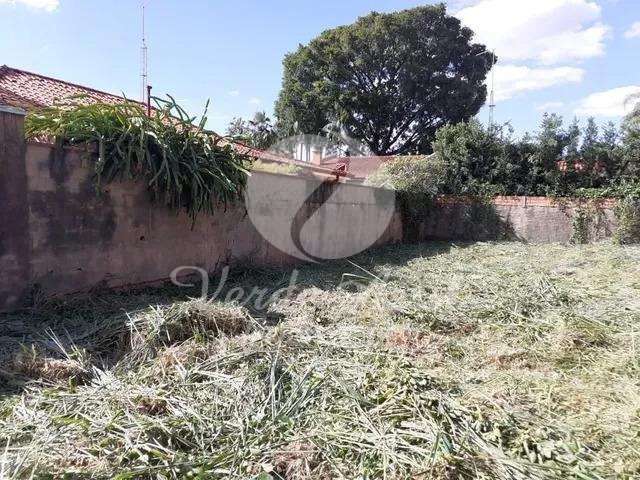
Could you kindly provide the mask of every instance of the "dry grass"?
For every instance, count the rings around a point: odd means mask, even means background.
[[[452,479],[457,478],[634,478],[640,476],[640,356],[637,349],[640,314],[640,248],[601,244],[581,246],[478,243],[473,245],[436,244],[388,248],[345,262],[303,267],[295,293],[261,311],[213,302],[181,299],[178,290],[147,291],[128,295],[107,294],[31,313],[27,319],[17,315],[2,318],[13,338],[35,345],[10,375],[34,378],[0,403],[0,443],[6,447],[0,477],[17,478],[46,475],[103,478],[242,478],[279,479],[382,478]],[[284,272],[239,272],[232,286],[276,288],[287,282]],[[81,369],[46,376],[52,361],[73,362]],[[50,335],[35,334],[45,324],[51,327]],[[83,382],[67,381],[81,370]]]
[[[51,358],[44,356],[36,350],[35,345],[30,348],[23,348],[21,352],[17,354],[10,365],[10,369],[14,372],[32,379],[36,379],[51,383],[68,381],[77,382],[87,378],[90,374],[89,367],[89,359],[80,353],[76,358]]]

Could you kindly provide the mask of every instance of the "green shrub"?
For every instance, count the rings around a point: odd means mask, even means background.
[[[488,131],[477,121],[448,125],[438,130],[433,146],[435,154],[442,160],[444,167],[444,176],[441,188],[443,193],[458,195],[488,195],[503,194],[515,190],[509,183],[510,179],[498,172],[505,156],[505,147],[507,143],[497,131]]]
[[[622,196],[620,189],[635,184],[637,192],[638,151],[640,128],[628,125],[621,132],[611,123],[601,130],[593,119],[589,119],[584,129],[576,121],[564,127],[561,116],[544,114],[538,133],[532,135],[526,134],[520,139],[513,138],[513,129],[507,124],[487,128],[475,120],[445,126],[438,130],[432,149],[446,164],[446,177],[442,193],[469,195],[530,195],[553,196],[596,195]]]
[[[367,184],[376,187],[392,189],[418,199],[424,199],[426,203],[440,193],[444,179],[445,168],[435,155],[429,156],[407,156],[397,157],[392,161],[384,163],[381,168],[367,179]]]
[[[175,209],[184,209],[194,221],[199,212],[213,213],[217,205],[240,199],[246,183],[248,157],[237,152],[222,138],[204,130],[206,111],[198,124],[170,96],[168,101],[155,98],[156,106],[148,116],[143,105],[129,100],[115,105],[103,103],[83,105],[75,101],[31,112],[26,118],[25,129],[28,137],[45,136],[55,137],[60,145],[69,144],[74,145],[96,143],[98,147],[98,158],[95,164],[95,179],[97,186],[119,179],[130,179],[144,182],[153,201],[164,204]]]
[[[396,195],[403,217],[403,225],[405,229],[405,236],[409,238],[417,236],[417,230],[421,222],[425,220],[434,199],[440,193],[444,181],[445,167],[434,154],[430,156],[410,156],[398,157],[392,161],[387,162],[375,173],[367,179],[367,184],[376,187],[392,189],[396,191]]]
[[[585,188],[576,189],[573,195],[580,198],[590,198],[594,199],[603,198],[640,198],[640,183],[627,181],[623,181],[617,184],[602,188],[595,188],[591,189]]]
[[[640,198],[636,197],[627,197],[618,201],[615,212],[618,222],[618,228],[614,236],[614,241],[619,244],[627,244],[640,243]]]
[[[590,214],[585,208],[578,208],[575,212],[572,218],[572,230],[571,243],[578,244],[587,244],[589,241],[589,232],[592,219]]]

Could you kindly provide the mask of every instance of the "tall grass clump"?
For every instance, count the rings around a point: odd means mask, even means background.
[[[167,100],[154,98],[155,106],[149,116],[142,104],[126,100],[119,104],[97,103],[85,105],[77,98],[63,104],[34,111],[27,116],[24,127],[28,138],[46,136],[56,138],[59,146],[97,144],[98,156],[95,166],[95,180],[97,186],[116,180],[144,181],[153,201],[164,204],[174,209],[184,209],[194,221],[198,213],[212,213],[218,204],[226,204],[240,198],[247,179],[246,156],[237,152],[224,139],[205,130],[206,112],[198,122],[192,117],[169,96]]]

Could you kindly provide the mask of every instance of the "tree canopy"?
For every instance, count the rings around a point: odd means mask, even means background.
[[[305,133],[318,134],[328,123],[339,122],[349,135],[365,143],[375,155],[392,155],[430,152],[436,130],[446,124],[465,121],[477,113],[486,99],[485,78],[496,58],[483,45],[472,42],[473,32],[447,13],[444,4],[425,6],[388,14],[373,13],[360,18],[353,24],[326,31],[306,45],[300,45],[296,52],[288,54],[284,60],[283,84],[275,109],[280,134]]]
[[[637,158],[638,152],[633,135],[634,130],[625,125],[620,132],[612,122],[600,128],[592,117],[588,119],[583,129],[576,119],[565,128],[562,117],[555,114],[545,114],[536,135],[526,134],[522,139],[514,139],[509,124],[494,126],[488,129],[475,120],[444,127],[437,132],[434,148],[438,158],[446,164],[446,175],[441,186],[441,193],[460,194],[485,194],[563,196],[576,194],[579,189],[590,190],[618,188],[621,184],[638,184]]]
[[[576,119],[564,127],[563,118],[555,114],[545,114],[536,133],[516,138],[510,124],[497,125],[487,128],[476,120],[446,125],[437,132],[433,155],[407,156],[385,163],[380,170],[366,180],[369,184],[394,188],[402,193],[403,199],[418,203],[423,211],[426,200],[440,194],[479,196],[506,195],[610,197],[640,198],[640,178],[638,166],[638,132],[626,121],[620,129],[612,122],[600,126],[590,117],[583,127]]]
[[[232,119],[227,129],[227,136],[234,140],[255,148],[262,149],[268,149],[276,141],[277,137],[275,128],[272,124],[271,119],[267,116],[265,112],[256,112],[252,120],[246,120],[236,117]]]

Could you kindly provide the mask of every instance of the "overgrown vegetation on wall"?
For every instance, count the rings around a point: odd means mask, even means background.
[[[401,160],[387,163],[370,182],[377,185],[392,185],[396,189],[404,191],[408,182],[411,192],[426,184],[425,193],[475,196],[512,195],[547,196],[612,197],[620,198],[638,195],[640,191],[640,142],[636,142],[634,133],[640,130],[631,120],[626,121],[620,131],[611,123],[601,132],[593,120],[588,121],[586,128],[582,129],[575,122],[565,129],[561,118],[556,115],[545,115],[537,135],[526,135],[521,139],[513,139],[513,132],[508,125],[487,128],[476,121],[448,125],[438,130],[433,146],[434,155],[427,157],[406,157]],[[420,161],[428,163],[408,166],[406,164]]]
[[[403,217],[404,237],[408,239],[419,236],[418,230],[421,223],[425,220],[434,199],[440,191],[444,172],[444,165],[434,157],[420,156],[402,156],[391,162],[385,162],[380,169],[369,177],[366,183],[372,186],[392,189],[396,191],[398,203]]]
[[[435,196],[441,194],[460,195],[470,198],[473,209],[484,208],[487,214],[492,214],[485,200],[496,195],[519,195],[586,198],[621,198],[618,216],[621,230],[619,236],[623,244],[638,240],[637,225],[640,214],[636,208],[640,194],[640,139],[640,127],[632,118],[626,119],[620,132],[610,123],[602,133],[592,119],[582,131],[577,122],[564,129],[561,118],[555,115],[545,115],[539,133],[535,136],[528,135],[516,141],[509,126],[497,126],[487,129],[476,121],[445,126],[438,131],[433,145],[434,155],[402,158],[384,164],[380,170],[367,181],[370,185],[394,188],[397,192],[407,221],[420,223],[428,214],[430,204]],[[575,244],[588,242],[592,230],[597,229],[598,213],[578,208],[573,218]],[[504,235],[503,228],[497,228],[496,234]],[[476,221],[467,222],[473,227]]]
[[[619,201],[616,210],[616,215],[618,222],[618,228],[613,239],[616,243],[623,244],[640,243],[640,197],[631,197],[631,196]]]
[[[416,240],[421,237],[420,230],[432,212],[431,206],[438,195],[446,192],[451,188],[449,183],[453,177],[448,164],[435,155],[429,156],[411,156],[401,157],[391,162],[387,162],[374,174],[367,179],[367,185],[395,189],[403,220],[404,238],[408,240]],[[464,202],[458,205],[461,229],[460,235],[462,239],[471,240],[503,239],[509,235],[509,228],[499,217],[487,194],[482,195],[475,193],[467,196]]]
[[[591,212],[584,208],[577,208],[573,215],[572,222],[572,231],[571,242],[575,244],[585,244],[589,242],[589,232],[592,221]]]
[[[175,209],[184,209],[194,221],[198,213],[212,213],[218,204],[226,204],[240,198],[246,182],[248,157],[235,151],[224,139],[205,131],[206,111],[198,123],[181,108],[171,96],[166,100],[155,98],[155,107],[148,116],[143,105],[129,101],[115,105],[103,103],[84,105],[74,102],[32,112],[26,117],[25,128],[28,137],[45,136],[55,137],[60,145],[84,145],[96,143],[98,147],[98,158],[95,164],[95,178],[97,186],[116,180],[126,179],[144,181],[153,200]]]

